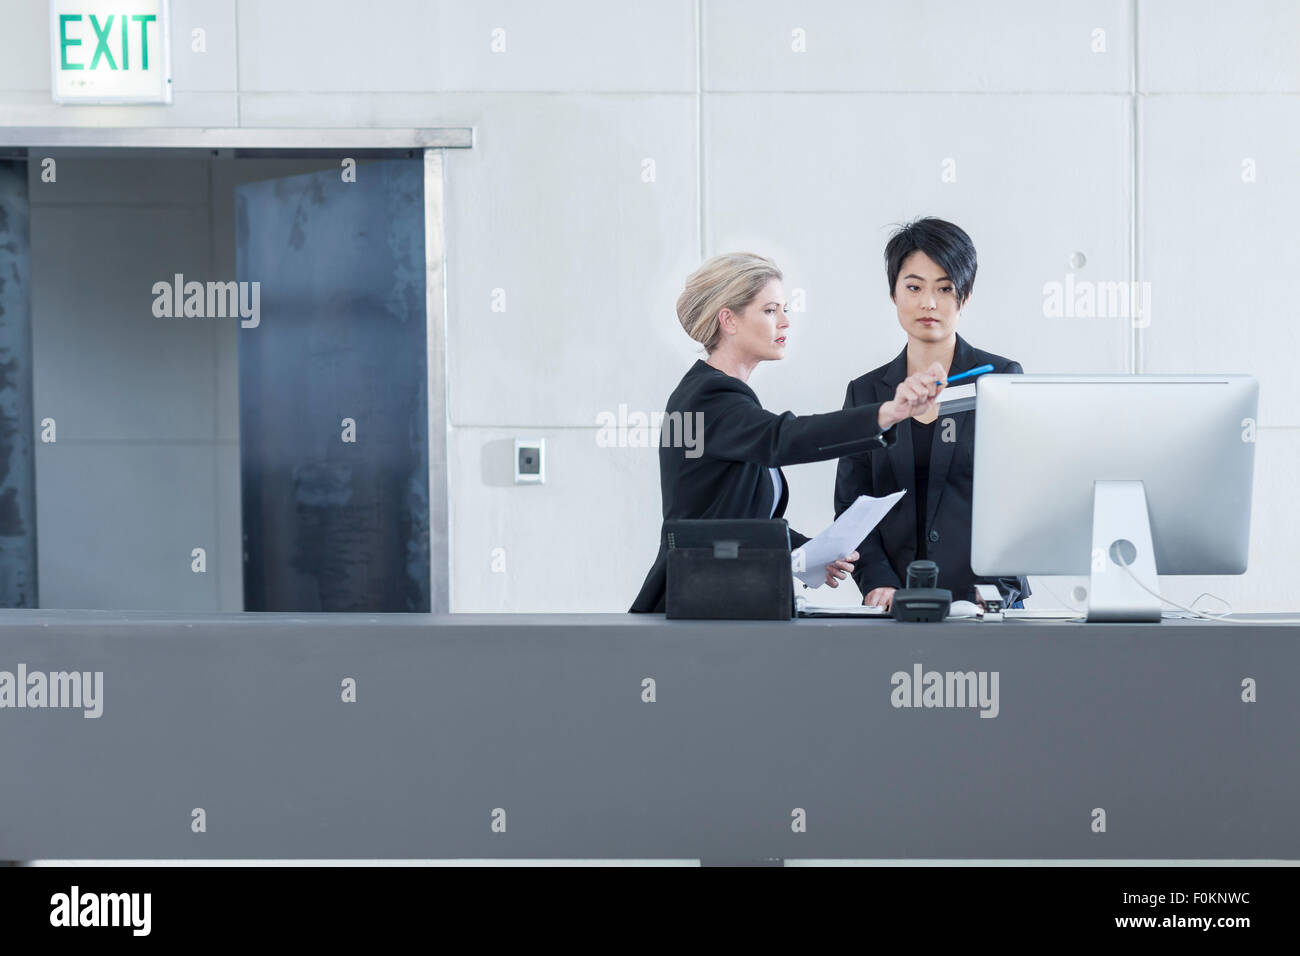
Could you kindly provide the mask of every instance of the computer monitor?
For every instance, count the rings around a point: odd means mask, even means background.
[[[1247,568],[1258,392],[1258,382],[1248,375],[985,375],[978,380],[975,423],[971,567],[978,575],[1089,575],[1088,621],[1160,621],[1161,601],[1137,582],[1158,593],[1157,574],[1242,574]]]

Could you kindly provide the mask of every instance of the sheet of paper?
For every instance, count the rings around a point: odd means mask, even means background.
[[[879,498],[862,495],[825,530],[792,552],[792,568],[796,577],[810,587],[818,587],[825,583],[826,572],[825,565],[851,554],[907,491],[901,490],[890,495]]]

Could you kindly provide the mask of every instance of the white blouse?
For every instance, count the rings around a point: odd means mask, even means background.
[[[780,500],[782,489],[782,483],[780,473],[777,468],[769,468],[773,484],[774,492],[772,511],[769,517],[773,517],[777,506]]]

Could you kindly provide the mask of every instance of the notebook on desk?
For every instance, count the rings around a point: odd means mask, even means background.
[[[797,599],[797,616],[802,617],[832,617],[847,618],[870,617],[889,617],[891,613],[881,606],[876,605],[817,606],[800,603],[803,599]]]

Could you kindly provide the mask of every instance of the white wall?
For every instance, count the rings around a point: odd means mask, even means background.
[[[1249,0],[1226,7],[1203,0],[1144,0],[864,3],[847,0],[668,0],[647,6],[576,0],[542,3],[375,0],[362,18],[345,0],[172,0],[176,100],[171,107],[61,107],[50,102],[45,4],[6,0],[0,49],[0,123],[12,125],[475,126],[475,148],[447,154],[453,609],[460,610],[625,610],[653,556],[660,513],[655,449],[597,447],[595,416],[606,409],[658,410],[695,353],[672,314],[682,279],[707,254],[743,247],[773,255],[807,297],[785,362],[760,370],[753,383],[769,409],[814,412],[840,406],[846,380],[890,359],[904,344],[886,293],[881,254],[890,224],[925,213],[956,220],[976,239],[982,268],[960,331],[976,345],[1019,359],[1028,371],[1131,371],[1212,371],[1254,372],[1263,384],[1250,573],[1238,578],[1165,580],[1169,594],[1189,598],[1208,588],[1244,609],[1289,607],[1300,558],[1293,538],[1300,509],[1291,490],[1300,459],[1300,420],[1283,398],[1298,339],[1287,296],[1300,252],[1294,220],[1300,188],[1300,7],[1287,0]],[[1062,280],[1079,252],[1076,279],[1152,282],[1152,324],[1134,337],[1127,319],[1054,319],[1043,316],[1043,283]],[[834,464],[790,468],[793,525],[806,531],[829,521]],[[509,441],[534,434],[548,439],[547,485],[515,487],[509,480]],[[207,53],[189,51],[193,28],[207,30]],[[506,52],[490,52],[494,28],[505,29]],[[807,53],[792,52],[793,30],[805,30]],[[492,311],[493,289],[505,289],[506,312]],[[1254,159],[1257,181],[1242,182],[1244,159]],[[955,162],[956,182],[940,178],[946,159]],[[504,549],[505,572],[493,571],[494,549]]]

